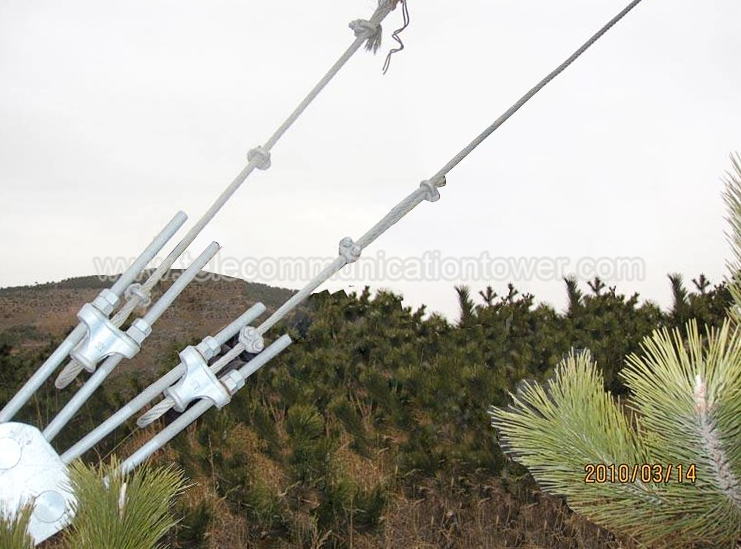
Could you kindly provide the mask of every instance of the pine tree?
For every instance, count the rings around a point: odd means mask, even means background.
[[[157,544],[175,523],[170,511],[171,504],[186,489],[182,474],[172,467],[158,468],[144,465],[131,474],[123,475],[118,472],[118,463],[114,460],[111,464],[94,468],[77,461],[70,466],[70,487],[75,495],[73,523],[62,533],[61,546],[65,549],[154,549],[164,547]],[[32,549],[35,544],[27,532],[32,506],[26,506],[11,519],[0,515],[0,548],[5,549]]]
[[[119,474],[116,459],[108,465],[92,468],[77,461],[70,466],[70,483],[76,498],[74,519],[64,534],[64,546],[68,549],[151,549],[163,547],[158,543],[176,522],[169,512],[173,502],[185,490],[185,482],[181,473],[173,467],[157,468],[146,465],[127,475]]]
[[[35,544],[27,530],[33,508],[30,506],[26,506],[12,516],[7,516],[0,510],[0,546],[4,549],[33,549]]]
[[[643,341],[641,352],[631,354],[621,375],[632,396],[623,404],[603,389],[603,377],[589,353],[571,354],[558,365],[554,377],[545,383],[522,384],[509,408],[490,408],[490,414],[504,449],[515,459],[527,467],[542,489],[564,495],[572,508],[605,527],[630,534],[646,545],[668,547],[733,547],[741,538],[741,326],[727,319],[720,328],[707,327],[701,332],[695,320],[687,322],[682,329],[659,329]],[[741,291],[736,274],[741,256],[741,161],[738,155],[732,158],[735,174],[727,174],[725,195],[732,231],[730,237],[735,257],[729,285],[734,301],[734,319],[740,320]],[[674,315],[684,315],[688,298],[679,276],[672,275],[671,280],[675,297]],[[708,282],[702,277],[697,284],[701,299],[705,297]]]

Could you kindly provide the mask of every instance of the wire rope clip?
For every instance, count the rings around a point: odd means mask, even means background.
[[[255,159],[255,165],[258,169],[262,170],[266,170],[271,167],[271,153],[262,146],[258,146],[248,151],[247,156],[248,161],[251,162]]]
[[[149,291],[144,288],[140,283],[133,283],[127,287],[124,293],[125,300],[129,301],[136,297],[139,301],[137,307],[143,309],[148,307],[151,303],[151,295]]]
[[[222,408],[231,401],[231,393],[217,378],[208,365],[206,360],[196,347],[188,346],[179,353],[181,361],[186,367],[186,371],[182,378],[173,386],[165,389],[164,394],[175,402],[175,411],[183,412],[191,402],[197,399],[207,398],[212,401],[217,408]]]
[[[340,241],[339,246],[338,254],[344,258],[348,263],[352,263],[358,260],[362,253],[362,249],[358,244],[357,246],[351,237],[345,237]]]
[[[251,326],[246,326],[240,330],[239,337],[239,342],[248,353],[256,354],[261,352],[264,348],[264,340],[262,336],[256,328]]]
[[[106,315],[93,305],[86,303],[77,315],[78,319],[86,325],[87,331],[85,338],[69,355],[83,366],[89,372],[94,372],[97,365],[101,360],[114,354],[119,354],[131,360],[139,351],[142,342],[151,332],[151,326],[142,319],[136,319],[126,333],[117,328]]]

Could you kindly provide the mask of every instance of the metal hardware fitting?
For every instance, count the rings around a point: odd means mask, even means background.
[[[352,263],[356,261],[360,256],[362,252],[362,248],[354,243],[353,239],[350,237],[346,237],[341,240],[339,244],[339,248],[338,252],[340,256],[344,257],[348,263]]]
[[[67,489],[69,481],[66,467],[54,449],[45,439],[42,433],[35,427],[19,423],[9,422],[0,424],[0,502],[0,508],[15,513],[27,504],[34,504],[27,531],[37,545],[55,534],[69,523],[75,498]]]
[[[117,328],[106,315],[93,305],[85,304],[77,315],[78,319],[86,325],[87,331],[85,338],[70,354],[72,358],[82,364],[88,372],[94,372],[98,363],[105,358],[114,354],[119,354],[126,358],[131,359],[139,352],[141,343],[151,332],[151,326],[142,319],[136,319],[126,333]]]
[[[425,198],[426,201],[434,202],[440,199],[440,194],[436,187],[433,183],[428,180],[425,180],[420,183],[420,188],[427,191]]]
[[[221,408],[230,402],[231,396],[229,392],[210,369],[205,358],[196,347],[189,346],[179,353],[181,361],[186,367],[186,371],[180,381],[171,387],[165,389],[164,394],[175,402],[175,410],[182,413],[191,402],[197,399],[207,398],[212,401],[217,408]]]
[[[268,150],[261,146],[248,150],[247,158],[249,162],[255,161],[254,165],[261,170],[268,170],[271,166],[271,154]]]
[[[144,288],[145,287],[138,283],[133,283],[127,287],[124,293],[124,296],[127,301],[135,297],[139,299],[139,303],[136,307],[143,309],[147,308],[151,303],[151,295],[149,291]]]
[[[239,337],[239,342],[248,353],[255,354],[261,352],[264,348],[264,340],[262,336],[255,327],[246,326],[240,330]]]
[[[91,304],[107,316],[110,314],[119,302],[119,297],[114,292],[109,289],[103,289]]]
[[[216,338],[212,336],[206,336],[201,342],[196,345],[196,349],[203,357],[207,361],[211,360],[221,350],[221,346]]]

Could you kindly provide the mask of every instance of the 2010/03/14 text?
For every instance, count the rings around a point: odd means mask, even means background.
[[[686,465],[680,464],[634,464],[630,465],[625,463],[617,464],[591,463],[584,466],[585,473],[584,482],[589,484],[616,483],[633,483],[639,481],[643,483],[667,483],[671,482],[684,483],[695,483],[697,479],[696,465],[691,463]]]

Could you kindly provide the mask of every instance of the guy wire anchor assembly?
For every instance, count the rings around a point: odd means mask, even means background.
[[[67,466],[160,395],[163,399],[138,419],[139,426],[147,426],[172,408],[181,414],[129,456],[120,466],[120,473],[131,471],[212,407],[222,408],[244,386],[247,378],[289,346],[292,340],[284,334],[266,347],[263,338],[266,332],[308,297],[322,284],[347,265],[358,260],[363,250],[423,201],[436,201],[450,171],[539,91],[576,59],[642,0],[634,0],[563,63],[542,80],[432,176],[394,207],[355,242],[350,236],[340,240],[337,257],[257,328],[248,325],[266,310],[259,302],[219,332],[180,352],[180,363],[61,455],[49,443],[122,360],[134,356],[156,320],[219,249],[213,242],[146,313],[134,321],[125,333],[119,329],[137,307],[148,304],[149,292],[255,168],[269,169],[271,148],[362,44],[373,50],[380,39],[380,22],[397,4],[399,0],[380,0],[378,8],[369,21],[352,21],[351,26],[356,35],[355,41],[266,143],[248,152],[248,164],[142,286],[133,283],[147,264],[185,221],[185,214],[179,213],[137,260],[109,290],[104,290],[92,304],[85,305],[78,315],[81,322],[0,413],[0,507],[12,512],[31,502],[34,506],[28,530],[37,544],[65,527],[72,519],[74,496],[68,490]],[[33,426],[8,422],[69,354],[72,359],[57,380],[57,387],[65,387],[85,368],[93,374],[43,432]],[[245,350],[255,355],[249,362],[220,376],[222,370]],[[239,333],[239,344],[222,356],[218,356],[224,343]],[[112,319],[108,318],[123,296],[127,301]]]
[[[226,387],[230,394],[244,385],[244,379],[291,343],[287,336],[278,339],[240,370],[230,372],[217,384],[203,366],[211,357],[220,338],[205,340],[200,348],[183,350],[181,365],[143,393],[107,423],[96,429],[66,453],[64,462],[49,443],[65,425],[123,358],[133,358],[150,331],[153,323],[219,248],[214,243],[155,305],[151,311],[135,321],[125,333],[119,329],[136,309],[149,307],[151,291],[204,228],[255,169],[266,170],[271,166],[271,149],[354,54],[365,44],[369,50],[376,50],[381,40],[381,22],[396,6],[398,0],[379,0],[378,6],[369,20],[355,20],[349,24],[356,38],[338,60],[312,89],[264,145],[253,148],[247,154],[248,163],[244,168],[143,284],[135,283],[140,274],[188,218],[180,212],[136,261],[122,275],[110,290],[104,290],[91,306],[83,306],[78,316],[81,322],[0,412],[0,508],[13,514],[25,504],[34,503],[28,531],[38,544],[60,530],[70,521],[74,496],[66,491],[66,463],[100,440],[166,388],[168,398],[179,399],[177,409],[182,409],[190,398],[214,398],[214,404],[220,406],[229,401],[221,387]],[[69,385],[84,369],[91,373],[91,377],[42,433],[35,427],[18,423],[8,423],[67,357],[71,359],[58,376],[55,384],[59,390]],[[122,468],[128,470],[154,451],[181,424],[177,421],[126,462]],[[257,339],[253,330],[241,337],[241,345],[254,351],[263,345],[261,337]],[[230,327],[248,323],[263,311],[261,304],[232,323]],[[178,419],[186,425],[195,419],[195,406]],[[231,328],[219,333],[227,339],[234,335]],[[125,302],[113,317],[109,317],[123,297]],[[170,388],[183,374],[185,378],[180,385]],[[104,363],[95,371],[101,359]]]
[[[37,371],[5,406],[0,411],[0,423],[9,421],[43,384],[65,359],[81,342],[86,335],[90,336],[89,328],[90,324],[109,328],[108,317],[118,304],[126,291],[143,271],[149,263],[187,220],[186,214],[179,211],[137,259],[119,278],[110,289],[104,289],[92,303],[84,305],[78,316],[82,321],[65,339]],[[107,343],[102,333],[91,335],[97,340],[93,345],[102,350]],[[86,324],[85,318],[91,323]]]
[[[298,119],[319,94],[336,75],[352,56],[365,44],[368,50],[375,51],[380,44],[382,30],[381,23],[388,14],[394,10],[399,0],[379,0],[378,6],[369,20],[359,19],[353,21],[348,25],[356,37],[352,43],[266,142],[262,145],[250,149],[247,154],[248,163],[190,230],[183,239],[141,287],[127,295],[127,303],[111,321],[117,326],[122,325],[128,318],[132,311],[146,302],[148,293],[168,271],[174,263],[245,181],[255,169],[268,170],[272,165],[271,152],[273,147]],[[57,388],[67,387],[86,366],[73,358],[56,379]]]

